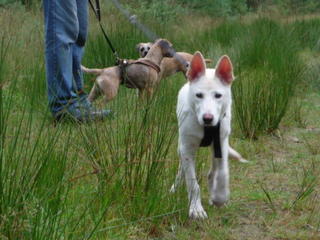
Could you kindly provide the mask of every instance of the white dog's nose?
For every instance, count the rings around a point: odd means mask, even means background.
[[[214,116],[213,115],[209,113],[205,113],[203,116],[203,120],[205,124],[211,124],[213,120]]]

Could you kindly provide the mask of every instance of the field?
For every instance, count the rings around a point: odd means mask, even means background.
[[[201,187],[203,204],[210,218],[203,221],[193,221],[188,218],[188,202],[186,190],[184,186],[175,194],[168,193],[178,168],[177,141],[177,124],[175,112],[177,93],[186,80],[181,73],[162,81],[153,98],[149,101],[139,100],[135,91],[122,86],[115,100],[105,105],[100,100],[95,103],[97,107],[112,109],[114,116],[102,122],[87,124],[54,124],[47,106],[44,55],[43,19],[41,10],[26,11],[19,4],[0,9],[0,235],[1,239],[225,239],[320,239],[320,163],[320,15],[286,17],[249,14],[243,17],[215,18],[195,13],[185,13],[181,8],[142,12],[138,9],[130,9],[159,36],[170,40],[177,51],[194,52],[198,50],[215,62],[208,67],[213,67],[219,57],[228,53],[234,65],[236,80],[233,86],[233,130],[230,141],[232,146],[251,162],[245,164],[230,160],[230,174],[231,199],[227,206],[219,208],[209,206],[206,181],[211,159],[209,149],[201,149],[197,155],[197,172]],[[103,5],[103,23],[120,56],[124,58],[138,58],[135,45],[149,40],[112,7]],[[113,66],[114,59],[92,14],[90,21],[90,32],[83,64],[89,67]],[[92,86],[92,77],[85,75],[86,91]]]

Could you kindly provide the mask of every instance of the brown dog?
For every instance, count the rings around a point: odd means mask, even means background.
[[[102,93],[104,94],[106,102],[112,100],[117,94],[120,84],[124,84],[130,88],[137,88],[139,91],[139,96],[145,95],[150,96],[161,78],[159,78],[160,67],[159,66],[164,57],[172,57],[176,54],[171,44],[168,40],[162,39],[158,39],[152,46],[144,58],[140,58],[137,60],[132,60],[124,61],[118,66],[101,69],[89,69],[82,66],[82,70],[87,73],[90,73],[98,75],[94,85],[87,99],[92,102]]]
[[[159,77],[161,79],[166,78],[178,72],[182,72],[185,75],[188,69],[190,63],[192,59],[193,55],[185,52],[177,52],[175,58],[168,58],[166,57],[162,59],[160,66],[161,72],[160,70]],[[136,45],[136,48],[139,53],[140,57],[145,57],[153,45],[153,43],[149,42],[147,43],[140,43]],[[211,63],[213,61],[210,59],[205,59],[206,64],[207,63]],[[180,61],[182,57],[183,61]],[[187,64],[184,63],[187,62]]]

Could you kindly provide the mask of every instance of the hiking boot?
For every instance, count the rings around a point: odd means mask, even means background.
[[[109,117],[113,116],[111,110],[98,110],[93,107],[89,101],[85,98],[80,98],[79,100],[71,105],[70,105],[61,111],[55,114],[54,115],[55,120],[58,121],[70,120],[78,122],[87,122],[101,120],[106,119],[104,118]]]

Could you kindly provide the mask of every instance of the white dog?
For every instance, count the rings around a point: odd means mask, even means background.
[[[236,151],[229,146],[229,135],[231,131],[231,105],[232,101],[231,90],[231,85],[234,79],[232,64],[228,56],[222,56],[219,60],[215,69],[206,69],[205,60],[200,52],[196,52],[193,57],[187,74],[188,82],[181,89],[178,96],[177,112],[179,128],[179,142],[178,150],[180,158],[180,164],[177,176],[175,182],[171,188],[171,192],[175,192],[181,181],[182,176],[185,176],[190,206],[189,211],[189,217],[199,219],[207,218],[207,215],[201,203],[200,192],[199,186],[196,178],[195,163],[194,159],[197,149],[201,146],[210,146],[214,149],[214,153],[212,157],[212,167],[208,175],[208,182],[210,195],[209,200],[210,205],[214,204],[218,206],[222,206],[228,201],[230,192],[229,187],[229,176],[228,155],[232,156],[238,159],[242,162],[247,162]]]

